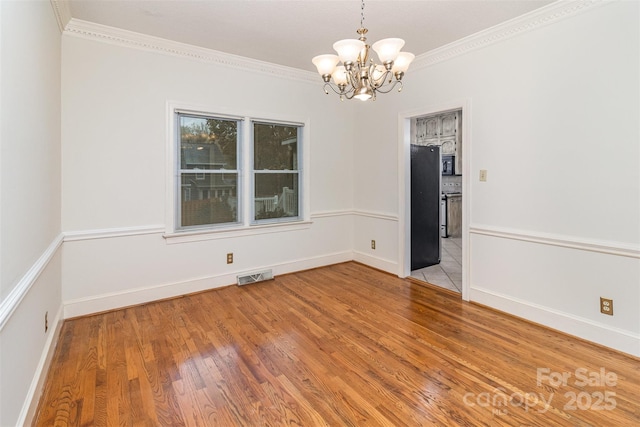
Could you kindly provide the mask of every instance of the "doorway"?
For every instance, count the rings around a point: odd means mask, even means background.
[[[444,109],[406,117],[404,129],[404,150],[409,152],[409,156],[405,156],[405,176],[408,181],[405,185],[405,226],[406,238],[410,241],[404,246],[411,252],[405,257],[406,275],[460,294],[468,300],[463,278],[465,274],[464,251],[465,244],[464,231],[468,229],[462,201],[468,197],[463,191],[464,185],[466,163],[463,154],[463,108],[458,107],[454,109]],[[432,249],[437,247],[437,261],[424,264],[416,263],[416,251],[421,251],[424,245]],[[434,165],[427,158],[414,155],[419,151],[435,151],[439,151],[439,158],[434,170]],[[437,209],[437,231],[434,237],[433,214],[434,205]],[[423,214],[430,216],[431,227],[425,232]],[[424,197],[428,197],[429,208],[420,212],[415,208],[425,204]],[[430,177],[425,181],[423,175],[429,170]],[[430,188],[424,191],[425,182],[429,183]]]

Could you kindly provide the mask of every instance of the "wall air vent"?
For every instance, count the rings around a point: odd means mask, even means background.
[[[240,286],[273,279],[273,274],[271,269],[262,271],[249,273],[237,276],[237,284]]]

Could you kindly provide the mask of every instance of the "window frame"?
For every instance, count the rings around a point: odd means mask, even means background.
[[[301,206],[303,198],[302,189],[302,179],[303,151],[301,142],[304,137],[304,124],[295,122],[258,119],[249,119],[250,133],[249,141],[250,149],[247,154],[250,156],[250,168],[248,189],[250,202],[248,203],[249,209],[249,224],[253,226],[264,224],[286,223],[298,221],[303,218]],[[256,124],[269,125],[274,125],[286,127],[297,127],[296,141],[297,159],[297,169],[293,170],[255,170],[255,141],[254,130]],[[297,186],[298,214],[294,216],[276,218],[256,219],[255,204],[255,186],[256,174],[297,174]]]
[[[166,176],[165,229],[163,236],[167,244],[192,242],[215,239],[246,236],[285,231],[308,229],[311,225],[308,194],[309,178],[309,128],[310,124],[309,119],[297,118],[292,115],[267,114],[254,112],[241,114],[239,112],[213,106],[198,106],[167,100],[166,107],[166,155],[168,172]],[[208,118],[227,120],[238,120],[238,128],[239,140],[237,146],[237,190],[238,207],[237,222],[180,227],[180,176],[179,135],[180,129],[178,113]],[[254,199],[253,151],[252,126],[253,121],[264,123],[298,127],[297,155],[298,167],[298,216],[292,217],[253,221]]]
[[[242,157],[241,142],[243,138],[244,124],[244,117],[209,114],[179,109],[175,109],[174,114],[174,155],[175,159],[174,166],[175,175],[174,184],[174,219],[173,230],[178,233],[201,230],[220,229],[239,226],[243,220],[243,197],[241,184],[242,170]],[[186,117],[207,119],[236,122],[236,169],[203,169],[199,168],[189,169],[181,169],[181,117]],[[194,174],[197,181],[200,174],[203,180],[205,175],[213,175],[236,174],[236,217],[235,221],[220,223],[203,224],[182,226],[182,178],[184,174]]]

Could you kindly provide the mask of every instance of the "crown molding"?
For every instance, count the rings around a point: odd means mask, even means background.
[[[560,0],[546,6],[466,37],[459,40],[417,56],[408,72],[415,71],[500,42],[556,22],[562,19],[570,17],[591,9],[596,6],[610,3],[614,0]]]
[[[59,28],[61,33],[65,33],[64,32],[66,26],[72,18],[68,0],[50,0],[57,22]]]
[[[72,18],[65,27],[64,35],[100,41],[106,43],[195,60],[243,70],[247,70],[287,79],[314,83],[318,84],[318,78],[316,73],[257,60],[161,38]]]
[[[318,78],[316,73],[266,62],[174,41],[99,24],[72,18],[67,0],[50,0],[60,27],[64,35],[89,39],[122,46],[215,64],[242,70],[246,70],[277,77],[317,84]],[[441,47],[417,56],[408,72],[413,72],[476,50],[486,47],[578,14],[597,6],[610,3],[615,0],[559,0],[549,5]]]

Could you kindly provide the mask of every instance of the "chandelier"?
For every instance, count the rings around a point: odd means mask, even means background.
[[[400,51],[405,42],[398,38],[389,38],[377,41],[371,46],[367,45],[365,36],[368,31],[363,25],[364,21],[364,0],[362,0],[360,28],[356,31],[361,36],[357,39],[345,39],[332,44],[338,55],[328,54],[316,56],[312,60],[324,82],[324,90],[327,95],[330,87],[342,100],[355,98],[364,101],[369,99],[376,100],[376,93],[388,93],[398,85],[398,92],[402,91],[402,79],[410,64],[416,56],[411,53]],[[375,51],[381,64],[376,64],[370,56],[371,48]],[[338,65],[341,61],[343,65]]]

